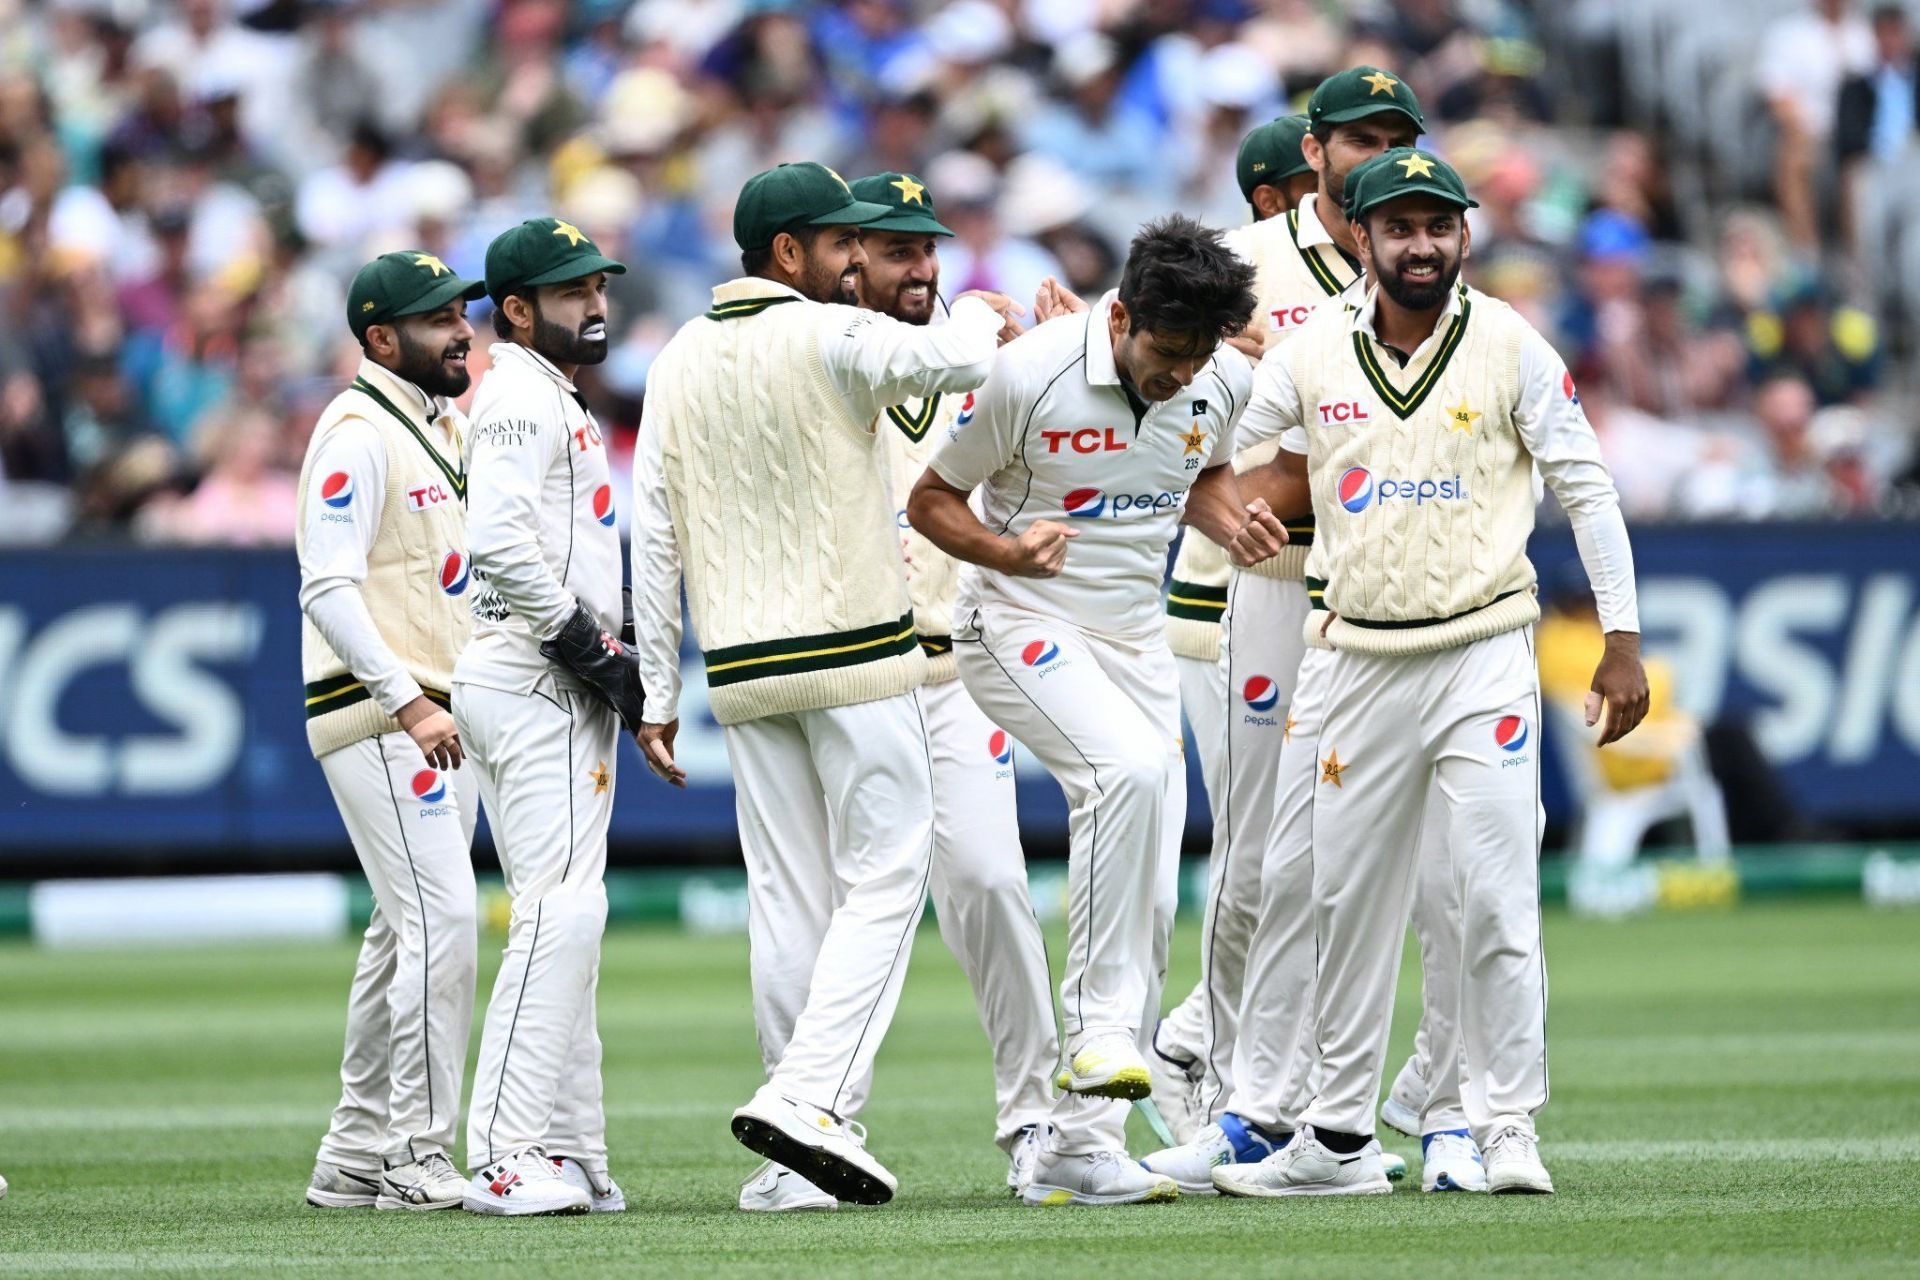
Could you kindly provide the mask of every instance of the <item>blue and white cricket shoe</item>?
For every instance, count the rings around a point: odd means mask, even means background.
[[[1426,1192],[1487,1192],[1488,1182],[1480,1150],[1467,1130],[1433,1132],[1422,1138],[1423,1173],[1422,1190]]]
[[[1170,1177],[1177,1183],[1182,1193],[1190,1195],[1218,1195],[1212,1176],[1214,1167],[1236,1163],[1257,1163],[1285,1145],[1271,1142],[1233,1113],[1225,1112],[1217,1123],[1207,1125],[1188,1143],[1153,1153],[1139,1162],[1150,1171]]]

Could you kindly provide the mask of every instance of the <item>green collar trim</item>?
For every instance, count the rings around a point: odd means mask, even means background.
[[[1362,274],[1358,263],[1343,250],[1339,250],[1340,259],[1352,273],[1344,282],[1327,265],[1319,253],[1299,243],[1299,210],[1295,208],[1287,213],[1289,233],[1293,244],[1316,281],[1329,297],[1338,296]]]
[[[924,438],[935,419],[941,398],[941,394],[937,393],[924,400],[918,415],[908,413],[905,405],[890,406],[886,411],[887,416],[908,439],[917,444]]]
[[[744,318],[757,315],[773,306],[802,301],[799,297],[788,295],[746,298],[718,304],[703,315],[710,320],[720,321]]]
[[[1373,344],[1365,334],[1356,329],[1352,335],[1353,346],[1363,373],[1374,390],[1397,417],[1405,421],[1417,410],[1434,388],[1463,340],[1471,312],[1471,304],[1463,286],[1460,292],[1461,307],[1437,350],[1411,387],[1403,392],[1395,386],[1386,368],[1380,363]]]
[[[431,459],[448,482],[464,506],[468,490],[463,458],[457,467],[449,464],[416,423],[389,400],[386,396],[363,377],[356,377],[350,387],[365,394],[402,424]]]

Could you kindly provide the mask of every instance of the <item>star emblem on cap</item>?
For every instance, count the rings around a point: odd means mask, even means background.
[[[450,270],[443,261],[434,255],[422,252],[414,255],[412,264],[429,269],[435,277],[444,274],[448,274]]]
[[[1482,416],[1482,412],[1471,409],[1464,396],[1459,406],[1447,409],[1449,429],[1472,435],[1474,423]]]
[[[823,164],[820,167],[834,179],[848,194],[851,198],[851,191],[849,186],[843,177],[830,167]]]
[[[1426,177],[1433,177],[1433,160],[1416,153],[1405,157],[1397,162],[1403,169],[1403,177],[1410,179],[1417,176]]]
[[[924,205],[925,186],[915,181],[911,176],[903,174],[899,179],[889,184],[901,192],[900,201],[903,205],[910,203],[918,205]]]
[[[1183,457],[1199,454],[1203,451],[1207,437],[1197,420],[1193,423],[1191,431],[1180,438],[1184,446]]]
[[[575,247],[588,237],[575,226],[564,220],[556,219],[556,225],[550,234],[560,237],[565,237],[568,241],[570,247]]]
[[[1338,788],[1344,787],[1340,776],[1349,766],[1340,762],[1337,755],[1337,749],[1332,749],[1327,757],[1321,761],[1322,773],[1320,781],[1324,783],[1331,782]]]
[[[1384,72],[1377,71],[1361,78],[1370,86],[1370,96],[1386,93],[1390,95],[1399,82]]]

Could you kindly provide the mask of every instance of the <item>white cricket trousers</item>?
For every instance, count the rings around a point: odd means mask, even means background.
[[[932,862],[934,793],[927,727],[918,691],[854,705],[772,715],[723,728],[735,784],[738,825],[748,877],[750,962],[756,1030],[769,1080],[783,1095],[841,1115],[853,1115],[864,1100],[876,1054],[897,1006],[915,931],[924,908]]]
[[[1531,629],[1520,629],[1455,648],[1400,658],[1335,652],[1325,672],[1325,706],[1318,747],[1320,770],[1312,807],[1314,920],[1318,955],[1315,1024],[1321,1059],[1320,1087],[1300,1122],[1336,1132],[1371,1135],[1392,1009],[1398,956],[1420,860],[1419,830],[1430,787],[1442,796],[1461,915],[1460,1035],[1465,1065],[1463,1108],[1474,1138],[1483,1145],[1508,1124],[1529,1130],[1548,1093],[1545,1036],[1546,982],[1539,913],[1539,698]]]
[[[1273,821],[1281,758],[1304,643],[1300,632],[1310,606],[1305,584],[1235,571],[1230,580],[1219,667],[1225,702],[1225,754],[1213,825],[1208,896],[1203,917],[1200,981],[1174,1016],[1179,1024],[1190,1009],[1199,1032],[1196,1057],[1203,1069],[1200,1098],[1210,1120],[1218,1117],[1232,1088],[1232,1057],[1237,1034],[1248,947],[1259,915],[1262,864]]]
[[[1313,800],[1322,770],[1319,745],[1331,652],[1309,647],[1302,657],[1282,739],[1278,791],[1259,868],[1256,924],[1250,937],[1228,1090],[1213,1116],[1227,1110],[1270,1129],[1292,1131],[1319,1084],[1319,1053],[1313,1037],[1316,957],[1313,910]],[[1424,965],[1423,1014],[1416,1042],[1429,1088],[1426,1133],[1467,1127],[1460,1110],[1459,1071],[1443,1077],[1423,1065],[1435,1057],[1459,1062],[1458,1033],[1459,909],[1445,837],[1446,811],[1437,790],[1430,794],[1422,816],[1420,874],[1412,911]],[[1397,935],[1386,945],[1393,964],[1398,965],[1403,940]]]
[[[1174,654],[1182,705],[1191,733],[1190,742],[1198,756],[1210,813],[1217,826],[1226,791],[1221,772],[1226,758],[1226,718],[1228,698],[1223,664],[1218,660],[1205,660]],[[1198,1061],[1205,1049],[1203,978],[1182,1002],[1159,1018],[1155,1043],[1162,1054],[1183,1060]],[[1210,860],[1208,899],[1213,897],[1212,880],[1217,870]]]
[[[959,679],[926,685],[920,691],[933,764],[934,836],[931,889],[939,930],[971,985],[992,1052],[997,1110],[996,1142],[1009,1151],[1024,1127],[1044,1122],[1053,1107],[1052,1073],[1060,1058],[1047,952],[1033,908],[1018,830],[1012,738],[982,713]]]
[[[549,675],[528,695],[456,681],[452,703],[469,764],[476,772],[511,903],[508,940],[485,1018],[469,1114],[467,1162],[475,1170],[537,1142],[553,1156],[571,1156],[592,1169],[608,1165],[595,995],[607,906],[603,876],[621,729],[613,712],[591,696],[562,687]]]
[[[1095,635],[1062,620],[1013,609],[979,609],[971,616],[972,639],[955,643],[962,680],[982,711],[1036,754],[1061,785],[1070,806],[1068,946],[1061,991],[1068,1055],[1094,1034],[1119,1031],[1147,1048],[1164,979],[1176,896],[1179,846],[1185,811],[1185,780],[1180,733],[1178,681],[1172,656],[1159,633],[1133,641]],[[1052,1150],[1063,1154],[1123,1148],[1126,1104],[1064,1095],[1054,1104]]]
[[[397,731],[360,740],[326,754],[319,761],[375,898],[374,910],[363,940],[350,993],[340,1099],[319,1152],[321,1159],[352,1170],[371,1170],[453,1151],[471,1023],[477,964],[476,895],[470,850],[479,805],[469,771],[432,769],[408,734]]]

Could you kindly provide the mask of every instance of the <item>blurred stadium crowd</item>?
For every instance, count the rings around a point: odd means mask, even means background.
[[[1437,148],[1457,164],[1479,199],[1469,277],[1525,311],[1566,353],[1633,519],[1815,517],[1920,511],[1911,353],[1920,325],[1920,64],[1903,7],[1825,0],[867,0],[804,4],[774,0],[0,0],[0,542],[111,538],[232,544],[288,542],[305,432],[359,357],[343,323],[344,283],[373,254],[418,246],[477,278],[488,239],[524,217],[558,212],[634,268],[614,281],[614,356],[587,380],[621,459],[628,452],[652,354],[738,265],[729,233],[732,200],[746,176],[782,159],[820,158],[849,176],[896,168],[923,176],[957,239],[942,244],[945,292],[991,287],[1025,298],[1051,273],[1088,295],[1107,287],[1137,221],[1176,208],[1227,227],[1246,220],[1231,161],[1246,129],[1295,106],[1325,73],[1364,61],[1397,69],[1419,92]]]

